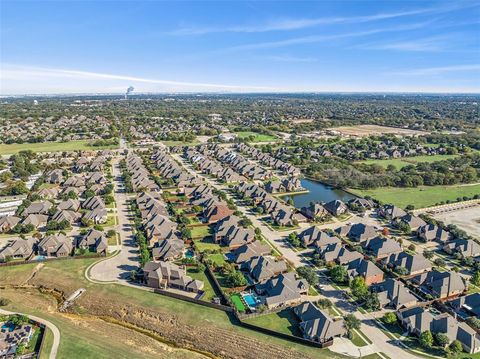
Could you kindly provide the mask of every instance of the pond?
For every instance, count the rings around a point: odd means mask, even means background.
[[[340,189],[335,189],[324,184],[320,182],[307,179],[302,179],[301,182],[302,186],[310,191],[308,193],[304,193],[291,195],[281,196],[282,200],[287,200],[291,197],[296,208],[306,207],[312,202],[329,202],[333,200],[341,200],[344,202],[346,202],[357,197]]]

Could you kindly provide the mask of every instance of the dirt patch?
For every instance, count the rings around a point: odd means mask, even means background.
[[[408,129],[382,126],[374,125],[358,125],[356,126],[344,126],[338,127],[328,128],[329,131],[339,133],[343,135],[350,136],[361,137],[374,135],[391,134],[402,136],[411,136],[424,135],[428,133],[426,132]]]

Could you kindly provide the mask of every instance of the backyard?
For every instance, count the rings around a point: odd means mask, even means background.
[[[245,322],[254,325],[272,330],[278,332],[290,335],[302,336],[299,327],[299,321],[292,309],[288,308],[276,313],[262,315],[252,318],[245,320]]]

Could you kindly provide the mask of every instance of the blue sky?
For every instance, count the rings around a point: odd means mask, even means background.
[[[0,1],[1,30],[0,47],[0,94],[121,92],[132,84],[137,92],[229,91],[235,92],[310,91],[393,91],[422,92],[480,92],[480,3],[476,1],[317,1],[304,2],[268,1],[177,2],[157,1]]]

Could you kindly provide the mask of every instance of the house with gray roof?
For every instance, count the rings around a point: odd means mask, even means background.
[[[427,225],[420,226],[417,230],[417,236],[422,240],[426,242],[433,241],[443,242],[447,242],[451,237],[450,233],[439,227],[435,225],[431,224],[425,224]]]
[[[355,259],[346,264],[347,270],[348,275],[350,279],[354,279],[355,277],[360,276],[364,279],[366,284],[369,286],[376,283],[383,281],[384,277],[384,272],[372,262],[368,260],[361,258],[363,259]]]
[[[0,233],[4,233],[8,232],[19,223],[20,223],[21,219],[20,217],[14,216],[4,216],[0,217]]]
[[[376,259],[382,259],[387,257],[393,254],[400,254],[403,250],[401,246],[398,242],[391,238],[375,237],[364,242],[362,245],[365,249],[367,253]]]
[[[470,257],[475,257],[480,256],[480,244],[473,240],[458,239],[458,240],[453,241],[444,245],[443,249],[446,253],[451,254],[457,253],[461,254],[463,258]]]
[[[326,210],[334,216],[338,216],[348,211],[348,207],[347,206],[343,201],[339,200],[333,200],[323,205]]]
[[[421,218],[417,216],[415,216],[411,214],[406,214],[405,216],[395,219],[395,224],[399,224],[401,222],[409,226],[412,231],[416,230],[420,227],[425,226],[427,223]]]
[[[257,284],[255,287],[255,291],[259,294],[266,297],[265,302],[266,306],[270,309],[278,307],[291,305],[297,303],[301,300],[302,296],[308,293],[309,284],[304,278],[297,279],[294,271],[288,273],[283,273],[269,279],[263,283]]]
[[[434,334],[441,333],[445,334],[451,342],[457,340],[461,342],[464,350],[468,353],[472,354],[480,352],[480,335],[472,328],[465,323],[457,321],[456,319],[447,313],[443,313],[435,316],[427,309],[422,307],[417,307],[400,310],[397,314],[403,326],[413,335],[419,336],[424,332],[428,330]]]
[[[73,239],[66,236],[62,234],[57,234],[55,235],[50,235],[43,238],[37,245],[38,253],[40,255],[48,257],[65,257],[71,255],[73,250]]]
[[[428,271],[432,270],[432,263],[423,256],[423,254],[412,254],[405,252],[398,253],[394,253],[383,259],[382,262],[389,267],[395,271],[400,267],[406,268],[408,275],[416,275]]]
[[[30,259],[33,255],[36,248],[37,242],[36,238],[29,238],[27,239],[17,239],[9,241],[5,247],[0,250],[0,262],[4,262],[10,259],[21,259],[25,260]]]
[[[321,343],[326,342],[338,336],[342,336],[346,334],[346,330],[343,319],[335,320],[326,312],[318,308],[311,302],[305,302],[294,308],[294,312],[300,321],[300,329],[302,332],[305,339]]]
[[[449,302],[450,306],[458,313],[466,314],[469,316],[474,316],[480,319],[480,293],[473,293],[463,296],[461,296]]]
[[[232,253],[232,259],[234,263],[239,264],[248,261],[253,258],[263,256],[270,254],[272,250],[270,246],[266,244],[263,244],[259,241],[254,241],[254,242],[243,245],[235,249]]]
[[[392,308],[396,310],[404,308],[408,308],[416,306],[418,304],[418,300],[416,296],[406,288],[402,282],[396,279],[391,278],[387,278],[385,281],[372,285],[370,289],[373,292],[377,293],[380,303],[381,307],[387,307]]]
[[[77,248],[87,249],[91,252],[102,254],[106,254],[108,246],[108,241],[104,233],[100,231],[94,229],[90,229],[87,234],[79,238],[76,243]]]
[[[277,261],[273,258],[269,258],[264,256],[255,257],[241,264],[240,269],[247,272],[252,280],[256,283],[266,281],[274,276],[287,271],[287,266],[285,261]]]
[[[407,213],[402,209],[396,206],[389,204],[388,204],[378,209],[378,213],[381,217],[392,220],[405,216]]]
[[[362,223],[357,223],[355,224],[351,224],[337,228],[336,231],[339,235],[348,237],[350,239],[357,242],[362,242],[373,238],[377,236],[377,230],[372,226],[366,225]]]
[[[468,288],[467,281],[458,274],[454,272],[440,272],[436,270],[431,270],[433,271],[426,272],[411,278],[412,283],[418,285],[422,291],[433,296],[434,298],[441,299],[457,296],[465,292]]]
[[[27,216],[31,214],[40,214],[44,215],[48,214],[48,212],[53,206],[52,202],[46,201],[38,201],[36,202],[32,202],[27,208],[26,207],[22,213],[22,216]]]
[[[152,256],[154,260],[160,260],[165,261],[178,259],[178,258],[182,257],[184,250],[184,243],[181,239],[174,237],[170,238],[159,241],[152,249]]]

